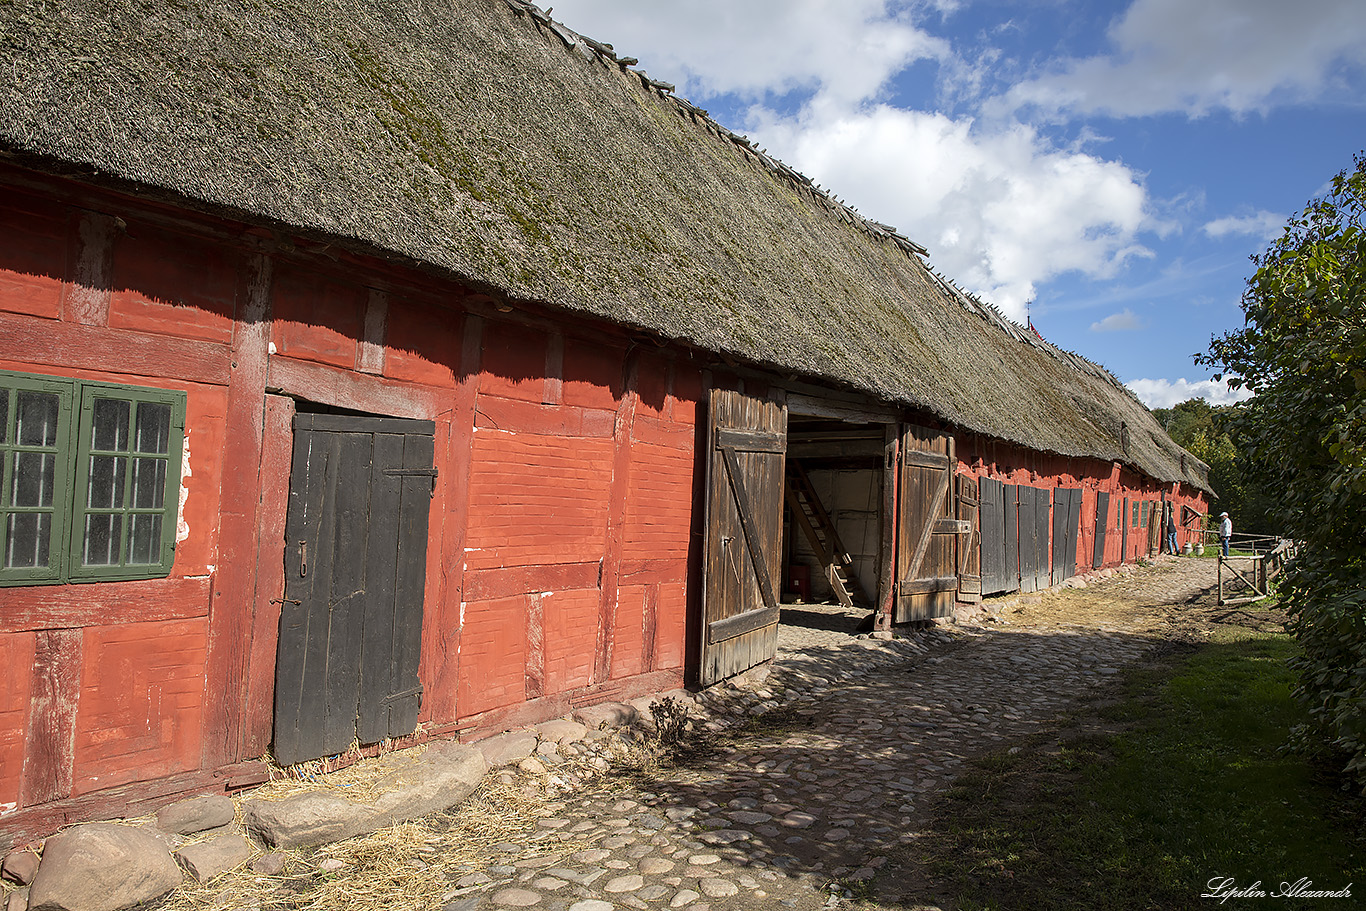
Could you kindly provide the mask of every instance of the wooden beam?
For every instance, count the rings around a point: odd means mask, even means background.
[[[890,630],[895,607],[896,591],[896,537],[898,522],[897,512],[899,475],[897,460],[900,438],[898,425],[886,424],[883,430],[883,475],[881,513],[881,532],[879,546],[879,578],[874,620],[876,628],[880,630]]]
[[[498,599],[551,590],[557,591],[597,589],[604,575],[602,562],[588,562],[518,566],[466,571],[465,577],[465,600],[470,601]]]
[[[65,322],[95,327],[108,326],[111,297],[113,253],[114,242],[122,232],[121,222],[114,217],[89,210],[73,209],[71,213],[68,257],[70,273],[62,288],[62,313]]]
[[[73,629],[104,624],[185,619],[204,616],[208,614],[209,582],[208,577],[192,577],[70,585],[20,587],[5,589],[3,595],[4,606],[0,613],[0,633],[58,629]]]
[[[780,608],[773,606],[749,611],[709,623],[707,629],[708,643],[713,644],[731,639],[777,624],[780,618]]]
[[[742,430],[727,428],[718,428],[715,446],[719,449],[730,449],[743,452],[782,453],[786,451],[786,434],[774,432]]]
[[[370,288],[365,310],[362,336],[357,347],[356,369],[361,372],[376,375],[383,374],[385,356],[385,342],[389,304],[388,294],[383,291]]]
[[[261,493],[259,532],[256,544],[257,573],[248,661],[247,687],[242,754],[246,756],[262,756],[272,739],[275,671],[280,616],[285,583],[284,573],[285,523],[288,506],[293,437],[291,422],[294,412],[293,399],[268,394],[265,405],[262,452],[260,465]]]
[[[826,418],[854,423],[897,423],[900,419],[900,413],[894,410],[873,405],[864,405],[840,402],[827,398],[788,392],[787,399],[789,413],[810,417]]]
[[[423,698],[423,716],[441,725],[458,718],[457,702],[462,602],[472,599],[469,593],[470,574],[466,573],[463,559],[469,524],[472,457],[478,394],[481,378],[484,318],[467,313],[464,322],[457,381],[450,403],[450,432],[443,463],[448,468],[439,482],[446,492],[447,513],[436,520],[444,524],[443,537],[445,551],[457,558],[441,560],[440,599],[436,605],[427,605],[422,646],[422,679],[427,688]]]
[[[615,642],[615,623],[619,586],[619,576],[631,474],[631,458],[635,419],[639,402],[639,355],[633,349],[623,365],[623,392],[618,405],[613,438],[613,471],[608,492],[608,511],[605,535],[593,681],[599,683],[611,679],[612,658]]]
[[[247,668],[250,651],[251,615],[255,600],[260,498],[260,481],[265,401],[271,327],[272,261],[264,255],[245,256],[239,265],[237,311],[234,325],[223,456],[224,471],[220,489],[219,556],[210,597],[201,762],[203,768],[215,768],[241,760],[247,696]]]
[[[50,367],[66,371],[75,369],[138,377],[157,377],[175,381],[227,386],[231,374],[229,346],[205,341],[175,338],[165,335],[68,323],[0,313],[0,348],[8,357],[38,366]]]
[[[401,382],[383,377],[358,374],[351,370],[278,356],[270,357],[268,382],[263,386],[262,394],[266,388],[311,401],[357,411],[403,418],[432,420],[447,407],[446,395],[436,388]]]
[[[75,723],[82,673],[83,633],[80,629],[44,630],[36,634],[26,741],[20,785],[20,801],[23,806],[39,805],[71,796],[75,754]]]

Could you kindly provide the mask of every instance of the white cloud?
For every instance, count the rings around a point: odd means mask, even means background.
[[[1090,330],[1094,332],[1127,331],[1141,329],[1143,325],[1139,318],[1130,309],[1126,308],[1121,312],[1112,314],[1097,322],[1091,323]]]
[[[1146,192],[1138,175],[1124,165],[1079,152],[1055,149],[1029,125],[1013,124],[998,128],[977,128],[972,120],[874,105],[853,112],[812,108],[796,120],[759,112],[757,133],[781,156],[873,218],[892,225],[928,248],[934,266],[1001,307],[1010,316],[1022,320],[1039,283],[1072,269],[1092,277],[1111,277],[1131,258],[1151,255],[1136,237],[1150,223]]]
[[[914,16],[934,17],[953,10],[953,3],[894,5],[884,0],[746,0],[698,0],[689,4],[614,0],[562,0],[555,4],[555,17],[599,40],[613,42],[618,53],[636,56],[653,75],[676,83],[694,102],[729,93],[752,104],[746,126],[752,138],[872,218],[894,226],[929,249],[934,266],[1022,321],[1038,285],[1063,272],[1077,271],[1094,278],[1112,277],[1131,258],[1152,255],[1138,240],[1139,231],[1164,227],[1152,214],[1141,176],[1126,166],[1084,152],[1080,145],[1060,150],[1030,126],[1012,122],[990,125],[965,117],[899,109],[876,101],[889,80],[917,60],[935,59],[942,73],[963,81],[981,62],[956,59],[948,43],[917,27]]]
[[[1038,105],[1046,110],[1134,117],[1175,111],[1198,117],[1220,108],[1239,114],[1332,95],[1358,100],[1344,78],[1344,69],[1366,65],[1366,6],[1359,0],[1152,0],[1136,0],[1108,31],[1114,54],[1068,61],[1035,79],[1015,85],[1006,96],[1008,106]]]
[[[1232,390],[1225,381],[1189,381],[1184,378],[1174,380],[1145,378],[1131,381],[1127,385],[1148,408],[1168,408],[1193,398],[1201,398],[1214,405],[1225,405],[1247,400],[1253,396],[1247,389]]]
[[[1245,216],[1231,216],[1213,220],[1203,226],[1204,233],[1215,239],[1226,237],[1244,235],[1253,237],[1261,241],[1270,241],[1280,234],[1286,222],[1286,217],[1264,210],[1260,210],[1254,214]]]
[[[687,4],[662,0],[561,0],[553,5],[556,18],[597,40],[613,43],[619,54],[635,56],[652,75],[676,82],[681,93],[695,100],[731,93],[750,101],[795,90],[819,93],[836,104],[852,104],[876,96],[890,77],[919,59],[946,59],[951,53],[947,42],[915,26],[911,10],[891,10],[888,0],[842,0],[837,4],[816,0],[691,0]]]

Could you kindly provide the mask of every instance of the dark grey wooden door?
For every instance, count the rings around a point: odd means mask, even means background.
[[[1020,536],[1019,485],[1004,485],[1003,505],[1005,520],[1005,567],[1002,591],[1018,591],[1020,587]]]
[[[1005,485],[999,480],[985,478],[980,481],[980,521],[982,594],[987,595],[1017,590],[1019,584],[1018,573],[1018,544],[1015,531],[1018,523],[1015,487]]]
[[[1109,511],[1109,492],[1098,492],[1097,501],[1093,555],[1093,568],[1098,568],[1102,566],[1104,559]]]
[[[1131,507],[1129,498],[1125,498],[1122,502],[1123,506],[1120,525],[1121,525],[1121,563],[1128,562],[1128,543],[1130,516]]]
[[[277,655],[273,752],[283,766],[344,751],[354,742],[371,743],[412,733],[418,718],[421,690],[418,678],[429,509],[433,482],[433,422],[359,416],[297,414],[286,526],[286,581]]]
[[[1076,574],[1077,539],[1079,531],[1082,489],[1056,488],[1054,492],[1052,550],[1052,584],[1057,584]]]
[[[1047,588],[1051,583],[1050,540],[1051,490],[1020,485],[1017,489],[1018,495],[1019,571],[1021,591],[1031,592]]]
[[[712,390],[707,421],[709,441],[703,597],[703,637],[699,678],[704,686],[729,677],[776,656],[780,609],[777,598],[781,567],[787,412],[785,401],[761,398],[730,390]]]

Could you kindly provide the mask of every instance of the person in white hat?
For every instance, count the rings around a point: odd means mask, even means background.
[[[1219,536],[1222,550],[1222,554],[1225,558],[1229,556],[1230,541],[1232,534],[1232,522],[1227,512],[1221,512],[1220,517]]]

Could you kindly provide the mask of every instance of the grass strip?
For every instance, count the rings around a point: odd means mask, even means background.
[[[1090,708],[1059,741],[1033,743],[1016,753],[988,756],[958,781],[922,842],[931,853],[922,867],[964,911],[1050,908],[1125,911],[1220,907],[1219,898],[1200,898],[1226,879],[1225,888],[1261,891],[1253,908],[1366,907],[1366,844],[1361,801],[1342,790],[1338,779],[1284,748],[1290,727],[1304,719],[1291,694],[1293,676],[1284,664],[1296,646],[1286,635],[1237,630],[1210,642],[1183,648],[1127,674],[1119,699]],[[1350,899],[1278,898],[1283,882],[1292,885],[1304,878],[1317,890],[1351,890]],[[1247,907],[1247,900],[1231,897],[1221,904]]]

